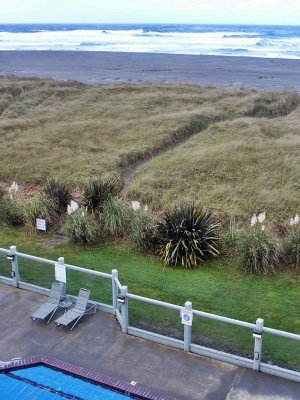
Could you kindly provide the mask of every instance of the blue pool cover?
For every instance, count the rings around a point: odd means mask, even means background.
[[[4,400],[14,400],[18,399],[27,400],[60,400],[65,399],[88,400],[127,400],[133,398],[128,396],[81,379],[44,366],[34,366],[36,367],[25,368],[0,374],[0,398]]]

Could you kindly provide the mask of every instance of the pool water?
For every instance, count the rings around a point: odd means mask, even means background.
[[[3,373],[0,373],[0,399],[7,400],[60,400],[64,399],[87,400],[123,400],[134,399],[131,397],[120,393],[97,385],[79,378],[45,366],[36,366]]]

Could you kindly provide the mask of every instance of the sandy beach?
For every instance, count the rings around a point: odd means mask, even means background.
[[[96,84],[161,82],[188,83],[206,86],[245,87],[251,88],[261,91],[279,91],[291,89],[300,92],[300,60],[239,57],[207,56],[159,54],[137,53],[89,52],[20,51],[0,51],[0,75],[11,75],[29,77],[51,78],[62,80],[76,80],[91,84]]]

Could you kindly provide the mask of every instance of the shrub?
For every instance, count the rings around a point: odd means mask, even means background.
[[[102,216],[104,224],[105,231],[114,236],[122,236],[125,232],[128,225],[133,216],[133,210],[125,203],[118,199],[110,199],[104,203],[102,210]]]
[[[91,245],[96,244],[100,242],[102,238],[102,233],[99,219],[96,219],[91,215],[85,213],[79,210],[70,215],[67,219],[64,225],[64,229],[68,238],[70,242],[83,245]]]
[[[241,267],[254,274],[261,275],[266,275],[274,273],[279,263],[279,251],[277,241],[275,237],[272,233],[265,230],[263,225],[255,223],[251,228],[242,232],[238,239],[238,254]]]
[[[55,212],[59,215],[61,215],[66,212],[67,208],[68,205],[71,200],[72,196],[71,194],[69,185],[58,181],[57,179],[51,179],[47,181],[47,185],[44,189],[44,193],[53,203],[55,207]]]
[[[156,226],[152,216],[149,212],[139,211],[134,213],[133,217],[129,225],[128,232],[127,232],[130,240],[133,246],[137,251],[144,252],[155,252],[158,246],[158,240]]]
[[[16,226],[21,225],[24,223],[23,212],[23,206],[18,202],[17,198],[13,195],[11,197],[5,196],[1,199],[0,204],[0,218],[1,222],[10,226]]]
[[[222,253],[226,254],[227,255],[234,255],[236,252],[237,243],[238,239],[239,232],[237,224],[235,219],[233,219],[229,221],[229,223],[227,229],[221,233],[220,242],[222,249]]]
[[[300,266],[300,231],[299,216],[296,215],[295,219],[291,219],[291,225],[288,231],[288,235],[285,240],[284,247],[284,257],[287,262],[293,267],[299,268]]]
[[[36,232],[36,218],[42,218],[46,220],[47,224],[51,225],[55,222],[57,214],[56,213],[56,204],[48,198],[44,193],[33,198],[23,206],[23,219],[25,226],[30,233]]]
[[[208,258],[219,254],[218,247],[218,238],[217,230],[219,226],[219,222],[214,221],[212,213],[199,206],[191,205],[183,206],[170,212],[165,213],[162,220],[158,225],[159,251],[162,258],[167,265],[172,265],[176,266],[181,265],[186,268],[191,268],[196,266],[201,262]]]
[[[88,182],[84,187],[84,205],[88,212],[92,213],[96,211],[102,211],[103,205],[109,200],[115,196],[118,192],[117,184],[114,179],[109,179],[103,181],[93,180]]]

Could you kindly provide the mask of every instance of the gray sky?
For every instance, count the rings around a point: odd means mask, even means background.
[[[300,25],[300,0],[0,0],[0,23],[40,23],[44,22],[69,23],[73,22],[82,23],[165,23],[193,23],[264,24],[283,24]]]

